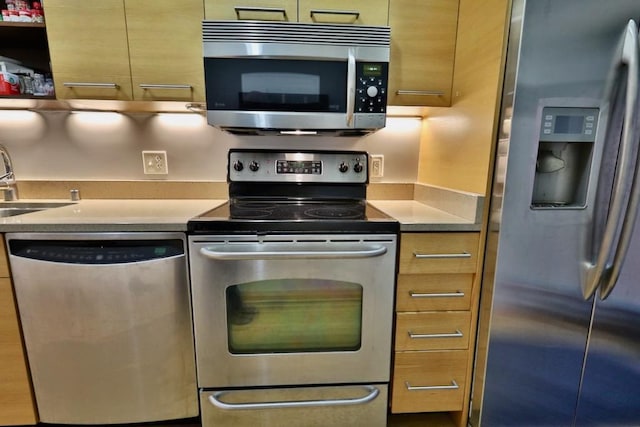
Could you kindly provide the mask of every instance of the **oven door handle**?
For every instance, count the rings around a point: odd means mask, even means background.
[[[234,391],[221,391],[215,392],[208,397],[209,402],[215,406],[222,409],[229,410],[266,409],[291,408],[316,407],[356,405],[368,403],[375,399],[379,394],[378,388],[371,386],[362,386],[369,393],[362,397],[347,399],[333,399],[311,400],[289,401],[266,402],[230,403],[221,402],[220,398],[225,395],[232,393]]]
[[[258,250],[256,244],[256,250],[246,250],[236,251],[224,246],[218,247],[214,246],[204,247],[200,249],[200,253],[205,257],[216,260],[253,260],[276,259],[333,259],[356,258],[366,258],[379,256],[383,255],[387,252],[387,248],[382,246],[363,249],[347,250],[262,250]]]

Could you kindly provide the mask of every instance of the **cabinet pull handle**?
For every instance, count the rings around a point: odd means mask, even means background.
[[[139,87],[143,89],[191,89],[192,87],[191,85],[181,84],[146,84],[142,83],[144,84],[139,84]]]
[[[460,258],[470,258],[471,254],[466,252],[458,253],[452,253],[446,254],[448,253],[438,254],[424,254],[414,251],[413,254],[415,258],[420,259],[437,259]]]
[[[408,331],[408,334],[411,339],[420,339],[443,338],[456,338],[463,337],[463,333],[459,330],[457,330],[453,333],[445,333],[423,334],[415,334],[411,331]]]
[[[356,10],[336,10],[316,9],[312,9],[310,12],[310,16],[315,22],[315,16],[313,16],[317,14],[340,15],[349,15],[354,16],[354,20],[358,19],[360,15],[360,12]]]
[[[240,16],[241,12],[264,12],[278,14],[283,14],[283,20],[287,21],[288,19],[286,12],[286,9],[282,8],[264,7],[239,6],[238,6],[237,5],[234,9],[236,13],[237,19],[240,20]]]
[[[408,291],[411,298],[437,298],[460,297],[464,297],[466,293],[459,291],[448,293],[421,293],[412,291]]]
[[[423,96],[441,96],[445,95],[443,91],[431,90],[397,90],[396,93],[398,95],[402,95]]]
[[[103,88],[116,89],[120,87],[115,83],[106,83],[84,82],[64,82],[63,85],[65,87],[82,87]]]
[[[455,389],[459,389],[459,386],[455,380],[451,380],[451,385],[426,386],[411,386],[409,382],[407,380],[405,383],[406,388],[410,391],[427,390],[434,390]]]

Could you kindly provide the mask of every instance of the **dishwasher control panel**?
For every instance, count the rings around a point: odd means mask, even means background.
[[[37,260],[61,263],[86,264],[113,264],[138,262],[171,257],[184,254],[183,242],[179,240],[145,240],[141,241],[135,240],[84,241],[16,240],[11,240],[10,245],[11,254],[15,256]]]

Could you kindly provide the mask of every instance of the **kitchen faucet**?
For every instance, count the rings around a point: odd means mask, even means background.
[[[0,156],[4,165],[4,169],[5,173],[2,175],[0,175],[0,190],[2,190],[4,194],[4,201],[14,201],[18,199],[17,192],[17,188],[11,160],[8,150],[2,145],[0,145]]]

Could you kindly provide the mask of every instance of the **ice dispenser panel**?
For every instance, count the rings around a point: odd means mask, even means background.
[[[535,209],[560,208],[581,208],[585,206],[591,160],[595,139],[599,110],[595,108],[544,107],[542,113],[531,207]]]

